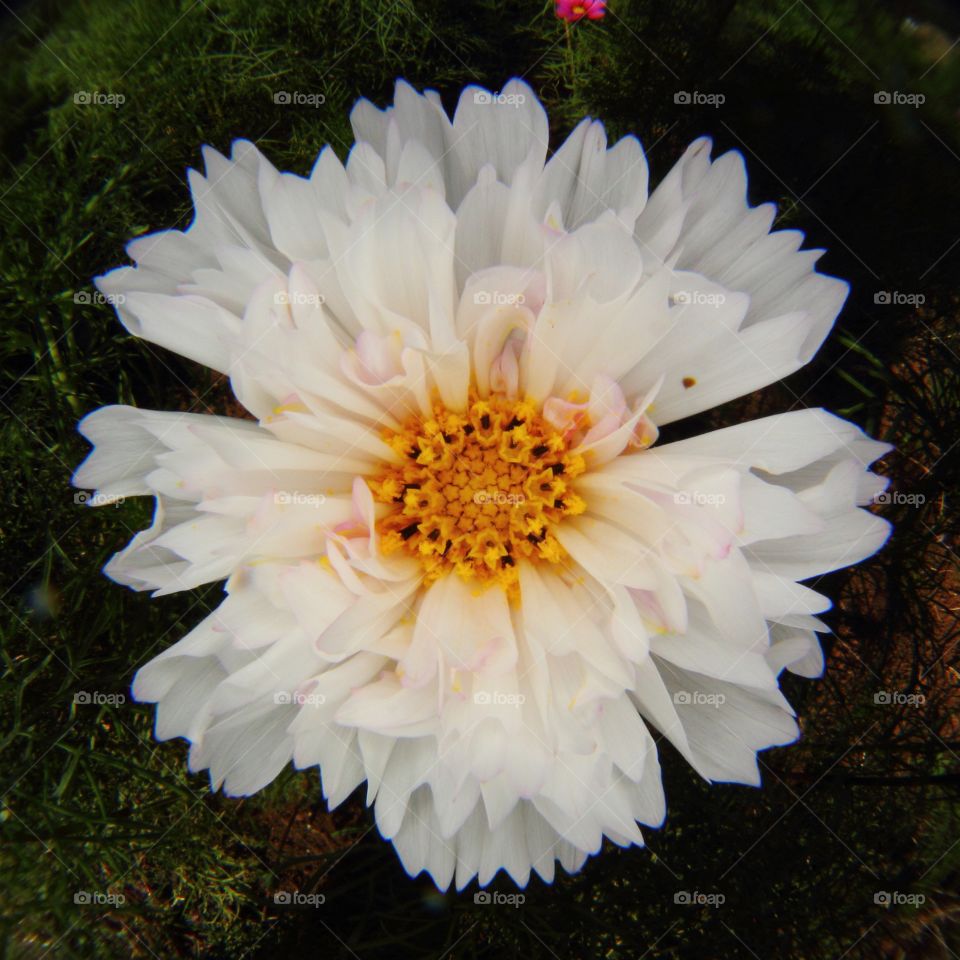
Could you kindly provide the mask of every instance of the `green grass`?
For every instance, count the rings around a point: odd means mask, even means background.
[[[960,53],[945,55],[868,2],[649,2],[613,0],[606,21],[575,28],[569,45],[548,4],[385,0],[295,2],[83,2],[20,5],[3,42],[0,285],[0,453],[5,508],[0,519],[3,792],[0,902],[6,955],[17,957],[271,957],[302,949],[329,956],[590,956],[885,957],[897,942],[917,956],[938,956],[938,936],[958,952],[957,930],[927,914],[956,910],[958,750],[949,648],[956,640],[956,520],[945,504],[956,494],[957,362],[958,171],[960,147],[955,121]],[[806,733],[800,746],[764,755],[765,789],[701,785],[669,749],[663,751],[669,810],[666,828],[648,832],[650,850],[606,851],[576,877],[531,886],[520,909],[476,906],[471,891],[441,896],[405,875],[356,795],[331,817],[321,804],[316,771],[290,772],[255,798],[238,802],[209,794],[205,778],[187,774],[183,743],[153,743],[151,709],[130,702],[128,685],[137,667],[180,636],[217,602],[219,588],[154,601],[108,582],[99,568],[149,517],[142,501],[92,512],[75,503],[68,477],[86,453],[74,427],[81,414],[107,403],[212,411],[228,400],[209,372],[127,337],[107,306],[94,301],[89,278],[123,261],[123,243],[136,235],[190,221],[184,174],[205,142],[224,150],[236,136],[255,140],[279,168],[305,173],[324,142],[344,156],[350,144],[347,110],[359,95],[386,103],[396,76],[439,89],[448,105],[469,81],[499,88],[514,74],[526,77],[544,98],[557,137],[586,113],[603,117],[616,135],[635,131],[650,148],[655,183],[693,137],[705,133],[746,155],[753,201],[779,200],[782,224],[806,230],[810,244],[830,248],[822,268],[852,281],[853,293],[837,330],[816,360],[787,383],[677,427],[674,435],[796,406],[828,405],[898,446],[883,466],[899,488],[925,496],[923,507],[887,506],[898,532],[886,550],[857,573],[834,573],[821,586],[841,601],[831,616],[834,667],[823,682],[787,682]],[[873,693],[886,688],[926,693],[925,708],[901,715],[875,707]],[[922,91],[928,100],[920,110],[875,106],[876,90]],[[676,890],[720,891],[727,901],[717,910],[674,905]],[[724,93],[722,108],[680,108],[672,100],[678,89]],[[324,907],[296,909],[273,904],[275,891],[323,891]],[[927,909],[875,906],[877,890],[923,892]],[[278,89],[323,93],[322,108],[277,107],[271,94]],[[910,13],[955,35],[959,25],[937,4],[915,3]],[[923,309],[873,303],[883,289],[924,294]],[[124,95],[117,108],[74,103],[81,90]],[[74,903],[80,891],[125,897],[119,906]],[[79,691],[127,697],[117,704],[75,704]]]

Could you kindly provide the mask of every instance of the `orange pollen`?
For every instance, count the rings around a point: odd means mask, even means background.
[[[369,484],[376,500],[396,508],[377,523],[385,555],[402,549],[420,560],[428,583],[451,571],[482,586],[496,581],[512,595],[516,595],[520,561],[559,563],[566,557],[553,529],[565,517],[584,513],[586,503],[575,493],[571,482],[586,470],[582,455],[569,453],[563,435],[543,419],[533,404],[496,395],[483,400],[472,393],[465,412],[453,412],[437,403],[430,418],[413,417],[398,431],[388,431],[383,438],[404,462],[387,468]]]

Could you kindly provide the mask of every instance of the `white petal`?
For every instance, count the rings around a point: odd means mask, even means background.
[[[517,654],[514,634],[505,592],[498,588],[472,588],[457,574],[447,574],[427,588],[418,612],[411,649],[400,664],[407,682],[415,685],[424,683],[434,674],[439,656],[449,668],[487,673],[494,676],[507,671],[516,663]]]
[[[295,708],[270,702],[241,707],[234,713],[216,721],[207,728],[201,741],[195,742],[190,751],[190,770],[196,771],[208,768],[212,784],[215,789],[221,786],[227,796],[248,796],[263,788],[275,778],[292,757],[293,739],[287,732]]]
[[[531,154],[542,167],[546,157],[549,133],[546,113],[530,87],[521,80],[514,79],[505,85],[498,95],[474,86],[468,86],[462,93],[454,115],[452,130],[448,132],[448,148],[451,154],[450,178],[451,188],[450,201],[455,206],[474,182],[483,163],[492,163],[501,182],[510,184],[519,165]]]
[[[715,781],[728,781],[759,785],[760,775],[756,757],[757,750],[793,742],[799,736],[799,729],[788,711],[756,693],[737,685],[707,678],[699,674],[674,667],[660,660],[660,670],[666,685],[672,695],[692,753],[692,764],[702,776]]]

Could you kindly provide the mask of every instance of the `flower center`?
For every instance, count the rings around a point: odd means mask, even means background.
[[[421,560],[428,583],[451,570],[468,580],[499,583],[512,593],[518,581],[517,563],[522,560],[558,563],[566,556],[552,529],[564,517],[583,513],[586,504],[572,489],[571,481],[586,470],[583,457],[569,452],[563,435],[543,419],[532,404],[495,395],[483,400],[472,395],[466,412],[451,412],[438,403],[431,418],[414,417],[384,439],[403,459],[403,465],[390,467],[369,484],[376,500],[397,508],[377,523],[385,555],[403,549]]]

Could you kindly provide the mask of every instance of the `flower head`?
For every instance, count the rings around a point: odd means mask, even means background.
[[[711,160],[709,141],[696,141],[651,194],[644,151],[633,137],[608,148],[602,124],[585,119],[548,160],[546,114],[529,87],[515,80],[498,96],[468,88],[451,120],[434,94],[399,83],[389,110],[360,101],[351,117],[357,141],[344,165],[325,148],[307,179],[278,172],[250,142],[236,142],[229,158],[205,149],[206,173],[189,173],[196,214],[191,228],[138,238],[127,249],[134,263],[97,279],[130,332],[224,373],[252,420],[110,406],[88,415],[80,429],[96,446],[74,478],[101,503],[136,494],[156,497],[156,518],[105,569],[118,583],[163,595],[226,580],[220,607],[137,672],[135,697],[156,704],[156,736],[190,740],[190,765],[233,796],[257,792],[287,765],[318,766],[331,807],[364,783],[379,826],[412,874],[427,869],[439,886],[489,880],[501,868],[523,885],[533,870],[550,881],[557,861],[572,872],[607,839],[622,845],[643,843],[638,823],[658,826],[666,815],[655,736],[666,737],[705,779],[758,784],[757,750],[795,740],[798,726],[777,682],[782,669],[817,676],[826,598],[798,582],[868,557],[885,541],[889,525],[861,508],[885,485],[866,468],[889,448],[823,410],[799,410],[670,443],[657,443],[659,428],[788,376],[814,356],[845,300],[847,285],[814,270],[819,251],[803,251],[797,231],[771,232],[773,206],[748,207],[743,159],[733,152]]]
[[[585,18],[596,20],[603,18],[606,13],[606,0],[557,0],[555,10],[557,17],[570,22],[575,22]]]

